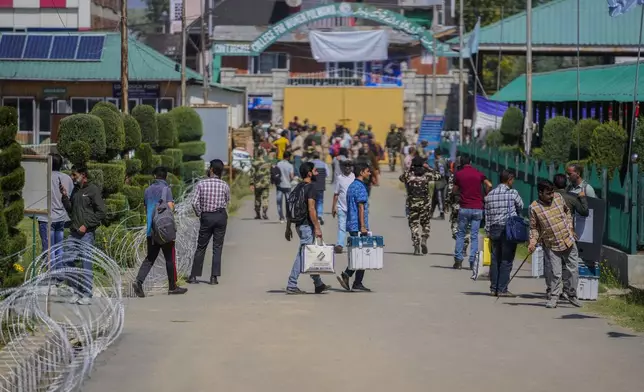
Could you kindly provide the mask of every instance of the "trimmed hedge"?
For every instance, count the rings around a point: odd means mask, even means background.
[[[173,117],[169,112],[167,113],[163,113],[157,114],[158,134],[158,142],[157,147],[163,149],[175,147],[178,143],[178,130]]]
[[[129,211],[129,207],[128,200],[126,196],[120,193],[116,193],[111,195],[105,199],[106,212],[107,220],[110,222],[115,222],[124,219]]]
[[[149,105],[136,105],[132,111],[132,115],[137,121],[140,126],[142,137],[142,143],[149,143],[152,147],[156,147],[158,140],[158,128],[155,108]]]
[[[90,113],[98,117],[103,121],[106,141],[106,150],[105,159],[112,159],[125,149],[125,132],[123,119],[120,113],[109,108],[103,105],[93,107],[92,112]]]
[[[16,109],[12,107],[0,107],[0,146],[6,146],[10,144],[15,140],[17,135],[18,129],[18,114]]]
[[[500,130],[503,136],[504,144],[509,145],[514,145],[518,143],[523,133],[524,121],[524,116],[522,111],[516,107],[509,107],[503,116],[501,123]]]
[[[572,131],[575,126],[574,121],[566,117],[561,116],[557,116],[548,120],[545,125],[543,130],[542,147],[544,155],[544,160],[549,163],[553,162],[557,164],[564,163],[569,159],[572,141],[571,142]]]
[[[605,166],[611,176],[615,169],[621,166],[623,155],[625,151],[627,139],[627,133],[617,122],[611,121],[610,122],[602,124],[594,130],[591,140],[590,147],[591,158],[592,162],[598,166]]]
[[[171,186],[173,197],[175,201],[183,194],[185,187],[184,183],[180,178],[175,175],[171,173],[168,173],[167,179],[167,183]]]
[[[199,160],[195,161],[186,162],[182,163],[182,177],[184,181],[190,181],[194,178],[200,177],[205,175],[205,164],[203,160]]]
[[[487,132],[485,139],[486,146],[492,148],[496,148],[500,147],[503,143],[503,136],[500,130],[492,130]]]
[[[135,149],[141,144],[142,140],[141,128],[138,122],[132,115],[128,114],[123,114],[123,119],[125,135],[125,142],[124,151],[130,151]]]
[[[123,188],[122,192],[126,197],[128,201],[130,208],[134,210],[139,208],[143,206],[144,198],[144,190],[146,189],[140,186],[126,185]]]
[[[169,169],[175,170],[180,169],[182,161],[183,161],[183,152],[181,149],[175,148],[171,148],[173,149],[169,149],[163,150],[160,154],[160,155],[165,156],[172,158],[173,164]]]
[[[91,113],[92,112],[98,109],[102,110],[104,109],[112,111],[112,112],[120,115],[121,113],[119,109],[113,103],[109,102],[102,101],[97,103],[93,106]]]
[[[92,114],[76,114],[65,118],[60,121],[60,129],[57,147],[59,152],[64,156],[69,157],[72,153],[72,143],[79,141],[84,141],[90,146],[91,156],[92,159],[99,159],[105,156],[106,152],[106,141],[105,130],[102,119]]]
[[[160,166],[162,166],[162,160],[161,156],[157,155],[153,155],[152,158],[152,167],[151,172],[156,168]]]
[[[572,144],[575,149],[578,147],[578,139],[579,143],[580,154],[582,158],[590,156],[590,145],[593,132],[601,123],[594,119],[582,119],[577,123],[573,129],[571,137],[572,139]],[[574,151],[572,156],[576,156],[576,150]]]
[[[91,157],[91,149],[90,145],[86,142],[82,141],[76,141],[71,144],[67,156],[68,160],[75,166],[85,166]]]
[[[183,161],[190,161],[198,159],[206,153],[206,143],[201,141],[194,141],[190,142],[179,143],[178,148],[183,152]]]
[[[21,165],[22,153],[22,148],[20,144],[13,142],[8,145],[8,147],[0,147],[0,173],[8,172]]]
[[[0,189],[4,192],[11,192],[9,193],[21,192],[24,186],[25,182],[25,169],[21,166],[15,169],[9,173],[5,175],[0,177]]]
[[[126,168],[126,175],[131,177],[132,176],[142,171],[142,164],[141,160],[137,159],[127,159],[125,160],[124,160]]]
[[[203,135],[203,125],[200,117],[196,111],[192,108],[183,106],[174,108],[169,112],[174,118],[178,131],[179,141],[183,143],[187,142],[200,140]]]
[[[151,173],[154,168],[154,163],[153,158],[154,152],[150,144],[146,143],[142,143],[135,152],[135,158],[140,160],[142,165],[140,166],[142,167],[141,172],[145,174]]]
[[[25,207],[23,199],[18,199],[11,202],[4,208],[3,213],[8,228],[12,228],[18,226],[22,220],[24,216],[24,211]]]
[[[143,188],[147,187],[154,181],[154,177],[152,175],[144,174],[138,174],[134,176],[133,176],[131,180],[131,184],[132,186],[143,187]]]
[[[174,160],[171,156],[163,155],[156,155],[160,158],[161,162],[161,165],[170,171],[173,169],[174,165]]]
[[[104,182],[104,178],[103,171],[99,169],[88,169],[88,180],[92,182],[102,190],[103,188]]]
[[[110,195],[119,192],[122,188],[125,182],[125,177],[126,165],[115,163],[97,163],[91,162],[88,166],[88,170],[98,170],[102,171],[103,177],[103,184],[102,189],[104,194]]]

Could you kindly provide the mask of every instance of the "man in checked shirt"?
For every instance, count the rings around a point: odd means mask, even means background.
[[[196,251],[194,257],[192,270],[187,283],[194,284],[198,283],[197,277],[202,275],[205,252],[211,237],[213,238],[213,249],[211,275],[209,283],[213,285],[218,284],[218,278],[221,274],[222,253],[227,224],[227,209],[230,199],[230,189],[227,183],[221,180],[224,164],[220,159],[210,161],[209,178],[199,181],[195,187],[194,201],[192,205],[196,215],[200,217],[200,226]]]
[[[537,186],[539,198],[530,205],[530,236],[528,251],[533,253],[539,240],[543,244],[546,280],[549,291],[549,296],[546,308],[556,308],[560,296],[564,297],[574,306],[581,307],[576,291],[579,277],[578,270],[580,259],[576,244],[571,213],[564,199],[560,194],[555,192],[554,184],[547,180],[540,180]],[[562,274],[563,276],[563,293],[562,290]]]
[[[518,192],[512,188],[514,180],[514,174],[507,170],[502,170],[500,177],[500,184],[485,196],[485,230],[488,237],[491,241],[490,292],[492,296],[509,297],[515,297],[508,289],[509,282],[518,243],[507,241],[506,236],[506,224],[510,216],[515,216],[523,209],[524,203]]]

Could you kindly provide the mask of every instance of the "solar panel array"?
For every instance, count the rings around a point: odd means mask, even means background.
[[[100,61],[105,43],[105,35],[58,35],[36,34],[3,34],[0,37],[0,59],[5,60],[53,60],[76,61]]]

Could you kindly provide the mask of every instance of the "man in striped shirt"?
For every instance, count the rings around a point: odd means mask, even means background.
[[[541,180],[538,184],[538,199],[530,205],[530,239],[528,247],[528,252],[534,252],[538,241],[542,243],[544,254],[546,281],[549,291],[549,296],[546,308],[556,308],[560,296],[564,297],[574,306],[581,307],[576,291],[579,277],[578,268],[580,260],[575,240],[571,213],[564,199],[560,194],[555,192],[554,184],[548,180]],[[562,290],[562,277],[563,279],[563,293]]]
[[[218,278],[221,274],[222,253],[227,224],[227,207],[230,200],[230,189],[227,183],[220,179],[225,165],[220,159],[210,161],[209,178],[199,181],[195,187],[194,198],[192,206],[196,214],[200,219],[200,229],[192,269],[188,282],[193,285],[198,283],[197,277],[202,275],[205,253],[211,237],[213,238],[213,249],[211,275],[209,283],[213,285],[218,284]]]

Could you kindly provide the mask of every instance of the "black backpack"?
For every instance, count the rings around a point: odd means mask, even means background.
[[[312,185],[301,182],[290,193],[287,200],[287,219],[296,224],[300,224],[308,218],[308,201],[306,198],[307,187]]]
[[[281,171],[279,167],[277,166],[273,166],[270,173],[271,179],[271,183],[275,185],[279,185],[281,182]]]

